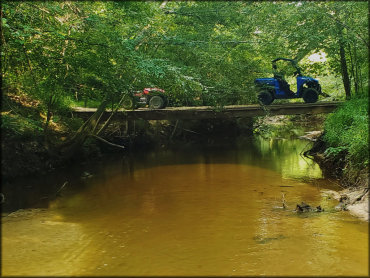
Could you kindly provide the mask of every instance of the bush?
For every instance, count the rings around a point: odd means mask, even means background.
[[[326,154],[334,156],[341,151],[346,151],[348,154],[348,160],[350,164],[356,168],[362,168],[368,165],[369,161],[369,152],[368,148],[369,144],[369,130],[368,111],[369,107],[368,100],[368,94],[364,94],[347,101],[332,114],[328,116],[324,126],[325,132],[324,139],[328,145],[329,148]]]

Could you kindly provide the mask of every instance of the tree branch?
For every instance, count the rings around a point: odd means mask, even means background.
[[[94,138],[107,144],[111,146],[123,149],[125,149],[125,147],[124,146],[115,144],[108,141],[96,135],[94,135],[90,134],[89,136]]]
[[[341,21],[336,17],[330,13],[330,9],[329,11],[326,7],[323,7],[319,5],[317,5],[317,7],[324,11],[326,15],[336,22],[338,24],[347,29],[352,31],[358,39],[359,38],[368,48],[369,46],[369,42],[363,37],[355,30],[351,27],[347,25]]]
[[[125,96],[127,95],[124,93],[121,98],[115,110],[114,110],[106,121],[100,129],[96,134],[97,135],[99,135],[108,125],[111,119],[116,113],[120,107],[123,101]],[[95,128],[94,129],[95,131]]]

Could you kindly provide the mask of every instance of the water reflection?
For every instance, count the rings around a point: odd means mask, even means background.
[[[300,155],[303,151],[308,149],[313,144],[306,141],[295,139],[288,140],[282,139],[265,139],[258,136],[248,138],[241,138],[235,142],[230,142],[230,145],[212,146],[195,146],[187,147],[171,150],[157,150],[147,153],[134,156],[128,155],[122,158],[121,163],[122,169],[113,165],[112,172],[118,173],[125,172],[133,174],[135,170],[162,165],[184,164],[201,163],[206,164],[225,163],[253,165],[275,171],[279,173],[285,178],[303,179],[309,177],[312,179],[318,179],[322,178],[322,174],[318,165],[312,161]]]

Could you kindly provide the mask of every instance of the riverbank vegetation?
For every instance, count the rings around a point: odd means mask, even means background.
[[[368,94],[364,94],[363,96],[356,97],[346,102],[334,113],[328,116],[324,126],[325,130],[324,140],[329,145],[326,151],[326,155],[334,158],[344,152],[352,168],[360,168],[369,165],[369,124],[368,113],[369,107],[368,98]]]
[[[196,2],[168,1],[108,1],[104,2],[76,1],[37,2],[31,1],[3,1],[1,5],[1,31],[2,53],[1,57],[2,89],[1,125],[2,135],[3,165],[38,165],[35,161],[42,160],[43,167],[53,168],[54,161],[62,161],[62,155],[71,160],[88,148],[86,142],[101,142],[105,129],[98,114],[87,124],[80,119],[74,118],[70,110],[72,106],[99,107],[100,112],[107,108],[118,108],[123,95],[149,87],[161,87],[169,95],[171,106],[182,106],[242,104],[258,103],[252,84],[255,78],[272,76],[271,60],[278,57],[293,58],[298,61],[304,75],[319,78],[324,92],[331,96],[325,100],[356,99],[367,90],[368,76],[368,37],[367,2],[224,2],[202,1]],[[330,145],[327,153],[333,155],[345,149],[355,165],[360,165],[364,154],[363,130],[366,119],[354,118],[353,128],[360,131],[340,136],[334,134],[336,118],[343,117],[339,114],[328,119],[326,138]],[[289,68],[282,67],[283,71],[293,87],[294,80],[288,78],[291,73]],[[30,153],[37,149],[40,153],[30,160]],[[170,123],[171,137],[177,135],[172,129],[176,123]],[[16,171],[26,174],[37,171]],[[188,135],[194,134],[185,126]],[[345,140],[358,140],[352,144]]]
[[[344,185],[352,185],[367,186],[368,181],[369,161],[369,104],[368,93],[366,93],[352,98],[344,103],[333,113],[328,116],[324,124],[324,133],[320,139],[313,147],[309,153],[313,154],[318,162],[323,165],[327,172],[336,177],[342,179]]]

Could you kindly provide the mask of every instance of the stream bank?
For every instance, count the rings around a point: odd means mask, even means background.
[[[291,137],[296,137],[314,142],[311,148],[303,152],[305,156],[315,161],[321,168],[324,177],[334,180],[339,184],[342,190],[338,191],[331,190],[322,192],[325,197],[332,198],[338,201],[337,210],[346,210],[362,220],[369,221],[369,167],[356,168],[349,162],[345,152],[340,153],[339,156],[334,157],[326,154],[328,147],[324,140],[324,132],[323,128],[326,117],[325,115],[305,115],[303,116],[285,116],[263,117],[259,118],[255,125],[255,131],[266,137],[280,137],[282,133]]]
[[[344,209],[348,209],[352,213],[364,218],[369,219],[369,202],[368,198],[369,184],[369,104],[368,89],[363,93],[354,95],[348,100],[340,105],[333,113],[329,114],[324,123],[324,132],[318,139],[310,150],[306,152],[306,155],[311,156],[320,166],[326,176],[338,179],[343,189],[339,194],[340,206]]]
[[[253,134],[253,123],[251,119],[232,119],[228,120],[202,120],[154,121],[138,120],[128,123],[112,122],[101,136],[104,139],[115,144],[124,146],[127,150],[121,150],[97,140],[93,138],[88,138],[81,149],[69,161],[61,161],[58,157],[50,155],[45,147],[43,135],[25,136],[14,136],[8,132],[2,134],[1,146],[2,182],[6,182],[11,181],[20,177],[42,175],[64,167],[72,163],[80,163],[92,159],[98,158],[105,154],[120,152],[125,153],[159,148],[199,144],[213,145],[216,144],[229,144],[239,136],[249,136]],[[67,137],[74,133],[70,130],[66,132],[64,129],[63,133],[55,133],[56,137]]]
[[[346,158],[346,155],[343,151],[339,156],[333,157],[327,154],[328,147],[323,138],[323,133],[317,139],[311,149],[305,152],[305,155],[313,159],[317,163],[319,164],[325,177],[336,179],[343,189],[337,192],[333,191],[330,191],[323,193],[339,201],[337,208],[339,210],[347,210],[352,214],[366,221],[369,221],[369,167],[364,167],[360,169],[353,167]]]

